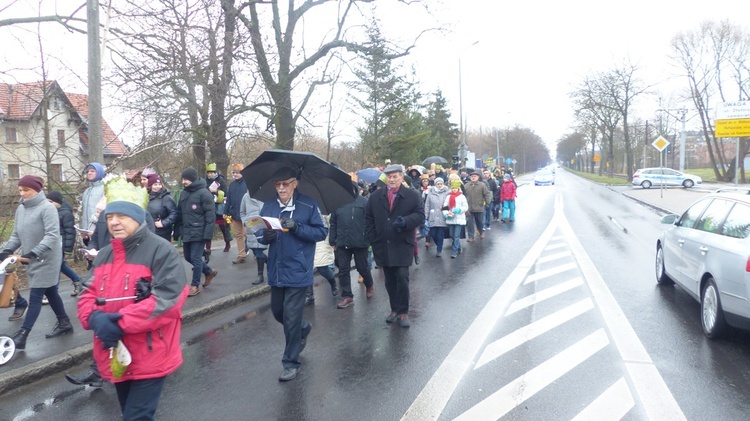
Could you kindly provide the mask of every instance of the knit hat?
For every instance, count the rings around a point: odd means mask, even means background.
[[[142,176],[148,177],[148,176],[153,174],[157,174],[156,170],[150,167],[146,167],[141,173]]]
[[[154,184],[158,183],[163,184],[162,180],[158,174],[151,174],[147,176],[148,181],[147,186],[149,188]]]
[[[460,189],[461,187],[461,182],[458,180],[452,180],[450,184],[451,189]]]
[[[434,181],[435,184],[440,183],[444,183],[444,181],[442,177],[436,177]]]
[[[53,190],[46,194],[46,198],[55,202],[59,204],[63,204],[63,197],[60,191]]]
[[[293,178],[296,179],[298,175],[296,171],[289,167],[281,167],[271,176],[271,181],[281,181],[291,179]]]
[[[104,187],[107,204],[104,212],[105,216],[116,213],[126,215],[141,224],[145,221],[145,211],[148,201],[148,193],[141,187],[136,187],[127,181],[124,177],[116,176],[105,180]]]
[[[182,173],[181,178],[189,181],[194,182],[198,179],[198,175],[197,170],[191,167],[187,167]]]
[[[25,187],[33,190],[37,192],[37,193],[41,191],[43,187],[43,181],[40,177],[32,175],[25,175],[19,180],[18,185],[20,187]]]

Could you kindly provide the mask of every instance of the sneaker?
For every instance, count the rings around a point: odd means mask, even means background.
[[[246,259],[246,257],[239,257],[239,256],[234,260],[231,262],[234,264],[238,264],[245,263]]]
[[[311,305],[315,303],[315,298],[313,297],[308,296],[305,300],[305,305]]]
[[[286,382],[295,379],[299,372],[299,368],[285,368],[279,378],[280,383],[281,382]]]
[[[48,305],[49,303],[48,299],[45,295],[42,299],[42,304],[44,305]]]
[[[83,292],[83,289],[79,281],[73,284],[73,290],[72,290],[70,295],[73,297],[76,297]]]
[[[457,256],[457,254],[451,254],[451,258],[456,258]]]
[[[332,296],[336,297],[337,296],[339,292],[339,288],[337,287],[332,287]]]
[[[437,252],[436,255],[436,257],[439,257],[437,258],[441,257],[441,252]]]
[[[366,297],[367,299],[371,299],[374,295],[374,285],[368,288],[367,287],[366,293]]]
[[[352,297],[344,297],[344,299],[340,301],[337,305],[338,310],[339,309],[343,309],[353,305],[354,301]]]
[[[410,326],[410,321],[407,314],[401,314],[399,315],[398,316],[398,322],[400,327],[405,328],[409,328]]]
[[[393,323],[397,321],[397,315],[395,312],[391,312],[387,318],[385,319],[386,323]]]
[[[24,317],[26,310],[27,312],[28,307],[24,307],[22,308],[15,308],[13,313],[8,319],[9,321],[13,321],[22,319]]]
[[[218,273],[219,272],[215,270],[210,273],[210,274],[205,276],[205,280],[203,284],[203,287],[206,287],[210,285],[213,279]]]
[[[474,242],[474,238],[468,238],[467,241],[470,242]]]
[[[189,292],[188,296],[191,297],[198,295],[200,292],[200,290],[198,286],[191,286]]]

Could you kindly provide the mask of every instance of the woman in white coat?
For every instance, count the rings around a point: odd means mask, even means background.
[[[327,280],[331,287],[332,296],[337,296],[338,290],[334,273],[331,267],[335,261],[334,249],[328,242],[328,234],[324,240],[316,243],[316,246],[314,258],[314,266],[318,273]],[[313,286],[309,286],[307,291],[305,304],[313,304],[315,300]],[[324,221],[327,227],[329,227],[330,215],[322,215]]]
[[[466,198],[462,193],[461,188],[461,182],[458,180],[452,180],[450,183],[451,190],[444,202],[443,211],[452,241],[452,249],[451,258],[456,258],[461,251],[461,241],[460,243],[461,232],[466,223],[466,213],[469,208]]]

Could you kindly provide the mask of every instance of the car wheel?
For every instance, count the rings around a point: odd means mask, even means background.
[[[650,181],[646,180],[641,183],[642,188],[647,189],[651,187],[652,185],[652,183]]]
[[[664,260],[664,254],[663,249],[660,244],[659,246],[657,246],[655,266],[656,272],[657,283],[660,285],[670,285],[674,284],[673,280],[667,275],[665,271]]]
[[[0,366],[6,363],[11,360],[14,355],[16,349],[15,344],[12,338],[4,334],[0,334]]]
[[[691,188],[694,186],[694,182],[692,180],[688,179],[687,179],[683,181],[683,186],[686,188]]]
[[[726,325],[720,301],[719,292],[717,287],[713,278],[709,278],[705,284],[701,296],[701,317],[703,329],[706,336],[712,339],[718,338],[725,331]]]

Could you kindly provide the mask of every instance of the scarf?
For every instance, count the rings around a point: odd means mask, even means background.
[[[395,199],[395,195],[398,193],[400,185],[399,187],[393,188],[388,188],[387,193],[387,197],[389,204],[389,210],[392,210],[394,205]]]
[[[448,201],[449,207],[449,211],[453,212],[452,211],[456,206],[456,198],[460,195],[462,194],[460,189],[456,192],[451,192],[449,195],[449,203]]]

